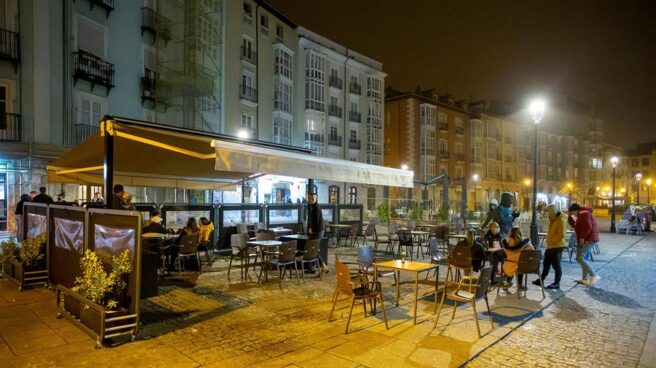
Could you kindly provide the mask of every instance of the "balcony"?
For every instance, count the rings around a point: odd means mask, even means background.
[[[310,100],[306,100],[305,103],[305,109],[309,109],[321,112],[323,112],[325,111],[324,104],[321,102]]]
[[[448,131],[448,123],[438,123],[438,129],[442,131]]]
[[[342,145],[342,136],[329,135],[328,140],[328,145],[336,146],[341,147]]]
[[[76,146],[82,143],[93,135],[98,131],[99,127],[87,124],[76,124],[73,126],[72,137],[72,146]]]
[[[90,4],[90,8],[92,12],[94,6],[97,6],[105,10],[107,19],[109,15],[112,10],[114,10],[114,0],[88,0]]]
[[[332,75],[329,79],[329,86],[332,87],[339,89],[342,89],[343,87],[343,80],[340,78],[333,76]]]
[[[5,142],[21,142],[21,120],[19,114],[5,113],[0,114],[0,141]]]
[[[460,161],[464,161],[465,158],[463,153],[456,153],[456,160]]]
[[[329,105],[329,116],[337,117],[338,118],[342,118],[342,108],[338,106],[334,105]]]
[[[305,132],[305,140],[306,142],[319,143],[323,143],[324,140],[322,135],[318,133]]]
[[[349,88],[349,92],[352,94],[361,95],[362,91],[362,86],[356,83],[350,83]]]
[[[357,139],[350,139],[349,142],[349,149],[353,149],[360,150],[361,148],[361,140]]]
[[[350,122],[354,122],[361,123],[361,113],[356,111],[349,111],[349,120]]]
[[[243,85],[240,85],[239,91],[240,95],[240,98],[251,102],[256,103],[257,101],[257,90],[251,87]]]
[[[257,53],[251,49],[243,46],[241,46],[241,59],[252,64],[252,65],[256,65],[257,63]]]
[[[464,127],[460,126],[456,126],[455,129],[456,134],[458,134],[463,135],[464,133]]]
[[[158,36],[167,43],[171,38],[171,20],[161,15],[153,9],[146,7],[141,7],[141,33],[143,37],[144,32],[150,32],[153,36],[155,42]]]
[[[142,91],[141,95],[142,105],[147,101],[154,102],[156,95],[158,74],[154,71],[148,68],[145,68],[145,76],[141,78],[141,91]]]
[[[8,60],[13,63],[15,72],[17,71],[17,67],[20,60],[20,38],[18,33],[3,29],[0,29],[0,59]]]
[[[114,85],[114,65],[93,54],[82,50],[74,52],[74,84],[76,84],[79,79],[85,80],[91,83],[92,89],[96,85],[100,85],[107,88],[107,94]]]
[[[448,159],[449,157],[449,152],[447,151],[439,151],[439,157],[442,159]]]

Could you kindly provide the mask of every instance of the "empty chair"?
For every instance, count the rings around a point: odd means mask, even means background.
[[[248,228],[246,224],[237,224],[237,232],[241,234],[248,234]]]
[[[194,235],[186,235],[182,236],[180,243],[180,247],[176,261],[177,261],[178,271],[181,272],[183,263],[182,260],[191,257],[196,257],[198,266],[198,272],[200,273],[201,269],[200,258],[198,254],[199,237],[198,233]]]
[[[346,245],[350,243],[351,248],[352,246],[353,248],[357,240],[358,234],[358,224],[353,224],[348,230],[348,232],[346,236],[345,245]]]
[[[296,272],[297,281],[300,285],[300,278],[296,261],[297,241],[291,241],[283,242],[278,251],[273,254],[273,257],[270,261],[271,266],[276,268],[278,272],[279,276],[279,286],[281,289],[281,281],[288,267],[293,266]],[[290,269],[290,278],[291,276],[291,267]]]
[[[305,241],[305,245],[301,255],[297,257],[297,262],[300,262],[302,272],[307,264],[313,264],[317,273],[319,278],[321,278],[321,260],[319,255],[320,245],[320,239],[314,239]],[[302,274],[304,279],[304,271]]]
[[[446,281],[445,290],[442,296],[433,329],[437,326],[441,312],[445,299],[450,299],[453,303],[453,311],[451,321],[455,316],[458,302],[471,304],[479,338],[481,337],[479,322],[475,304],[477,299],[484,298],[489,316],[491,328],[494,328],[492,316],[489,305],[487,294],[490,284],[492,271],[492,267],[488,266],[481,269],[479,277],[470,279],[471,282],[461,282]]]
[[[356,281],[352,280],[350,271],[348,266],[340,262],[336,256],[335,269],[337,280],[336,290],[333,296],[333,303],[328,321],[331,322],[333,313],[340,294],[344,294],[348,296],[351,302],[350,308],[345,331],[345,334],[347,334],[354,306],[356,300],[362,300],[365,318],[367,313],[366,301],[376,300],[380,302],[386,329],[388,326],[386,315],[386,311],[384,307],[383,294],[380,282],[368,281]]]
[[[230,259],[229,263],[228,274],[229,279],[233,261],[238,260],[241,264],[241,280],[244,280],[248,275],[248,270],[251,258],[256,262],[258,257],[257,253],[250,248],[248,244],[248,234],[233,234],[231,237],[231,246],[232,250]]]
[[[256,235],[255,240],[259,241],[270,240],[275,240],[275,235],[273,231],[265,230],[260,230],[260,231],[256,233]]]
[[[377,250],[379,244],[382,244],[386,246],[386,248],[385,252],[391,254],[393,254],[393,242],[391,239],[387,238],[380,238],[377,232],[375,224],[373,224],[370,226],[372,229],[374,240],[374,250]]]
[[[362,274],[365,280],[369,280],[370,275],[374,279],[380,277],[393,276],[396,284],[396,274],[394,271],[380,272],[379,270],[378,274],[375,274],[375,269],[374,264],[376,261],[374,253],[374,250],[372,246],[363,246],[358,248],[358,258],[357,260],[360,265]]]
[[[254,224],[254,231],[257,232],[264,230],[266,230],[264,223],[260,222]]]
[[[362,245],[366,245],[367,238],[369,237],[373,237],[374,236],[375,226],[375,222],[371,220],[364,230],[361,228],[359,233],[358,234],[358,238],[362,238]]]
[[[415,247],[412,235],[410,231],[406,230],[402,230],[398,232],[398,236],[399,254],[401,251],[402,247],[405,247],[406,251],[410,255],[410,259],[413,260],[413,252]],[[417,256],[419,256],[419,248],[417,248]]]

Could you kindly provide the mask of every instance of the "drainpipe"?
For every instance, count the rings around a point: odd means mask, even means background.
[[[343,159],[347,160],[347,153],[348,147],[347,138],[350,143],[350,122],[347,117],[347,104],[348,96],[349,92],[346,91],[347,74],[348,54],[349,49],[346,47],[345,52],[344,70],[343,77],[343,122],[344,126],[343,141]],[[349,197],[349,204],[350,202],[350,195],[347,191],[347,182],[344,182],[344,186],[343,197],[345,198]],[[343,202],[347,203],[345,199]]]
[[[259,45],[259,11],[260,5],[256,3],[255,12],[255,43],[254,47],[256,51],[256,58],[255,68],[256,72],[255,81],[255,89],[257,94],[259,92],[259,80],[260,76],[259,69],[259,52],[260,54]],[[259,113],[259,94],[258,94],[256,100],[256,105],[255,107],[256,111],[256,115],[255,139],[259,141],[259,124],[260,120]]]

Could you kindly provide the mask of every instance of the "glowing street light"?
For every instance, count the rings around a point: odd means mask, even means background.
[[[574,187],[572,182],[568,182],[566,185],[569,197],[568,199],[568,203],[571,204],[572,202],[572,192]]]
[[[636,200],[638,206],[640,203],[640,188],[642,177],[642,175],[639,171],[635,176],[635,178],[637,182],[637,198]]]
[[[531,242],[534,244],[539,244],[538,233],[537,212],[536,208],[537,200],[537,182],[538,178],[537,174],[538,166],[538,125],[543,117],[546,104],[543,100],[538,99],[531,102],[529,106],[529,109],[531,113],[534,124],[534,128],[533,165],[533,189],[532,218],[530,226],[530,232]]]
[[[407,164],[402,164],[401,167],[402,170],[408,170],[408,168],[409,168]]]
[[[612,167],[612,185],[611,208],[611,220],[610,233],[616,233],[615,216],[615,203],[616,205],[615,198],[615,171],[617,166],[619,162],[619,158],[616,156],[614,156],[610,159]]]
[[[251,136],[250,135],[248,131],[249,130],[244,129],[240,129],[237,133],[237,137],[241,139],[247,139]]]

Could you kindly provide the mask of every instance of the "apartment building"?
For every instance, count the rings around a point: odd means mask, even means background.
[[[647,203],[651,204],[656,202],[656,142],[649,142],[647,143],[639,144],[633,149],[627,152],[627,160],[624,164],[629,167],[627,181],[630,183],[627,188],[629,192],[632,203],[638,203],[638,190],[641,191],[639,195],[640,199],[639,203],[645,204]],[[635,176],[640,173],[642,178],[639,182]]]

